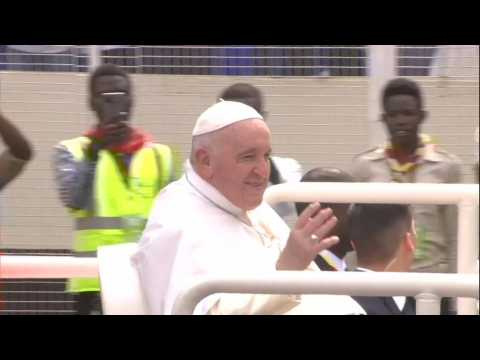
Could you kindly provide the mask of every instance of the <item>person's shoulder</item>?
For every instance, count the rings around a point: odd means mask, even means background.
[[[198,207],[196,199],[188,191],[188,189],[185,184],[184,178],[172,182],[161,189],[157,195],[153,206],[150,212],[150,217],[163,226],[167,225],[181,227],[185,218],[190,218],[195,212],[196,207]]]
[[[158,194],[156,202],[160,202],[162,203],[170,201],[178,201],[185,202],[185,204],[190,204],[195,199],[191,195],[187,190],[185,183],[185,179],[183,177],[179,179],[174,181],[173,181],[160,190],[159,194]],[[172,211],[176,211],[180,209],[177,208],[173,208]]]
[[[20,165],[24,165],[29,161],[27,160],[18,158],[8,149],[7,149],[0,153],[0,166],[5,165],[6,168],[9,168],[11,166]]]
[[[457,164],[461,164],[461,159],[456,155],[437,145],[434,148],[434,152],[445,162],[447,162]]]
[[[185,219],[190,220],[186,223],[190,227],[197,226],[210,221],[209,226],[217,220],[219,215],[228,214],[216,206],[205,197],[195,190],[191,186],[185,175],[179,179],[170,183],[161,190],[157,196],[151,214],[156,213],[162,220],[167,220],[172,223],[177,223],[181,224],[185,223]]]
[[[79,137],[63,140],[58,143],[53,147],[54,153],[54,157],[62,157],[66,156],[68,157],[73,156],[78,159],[83,158],[83,155],[86,150],[91,142],[90,138],[83,136],[79,136]]]
[[[452,168],[453,169],[457,169],[461,167],[462,162],[458,156],[448,151],[437,144],[427,144],[424,157],[426,161],[431,161],[435,163],[444,167]]]
[[[175,149],[171,146],[166,144],[151,142],[147,142],[142,149],[147,148],[153,149],[159,156],[164,157],[168,157],[173,158],[177,166],[178,166],[179,156],[178,152],[174,150]]]
[[[62,140],[58,142],[55,146],[56,147],[68,147],[74,145],[79,145],[83,146],[88,145],[91,141],[90,137],[84,136],[78,136],[76,137]]]
[[[167,156],[167,154],[171,154],[171,148],[167,145],[159,143],[151,142],[150,141],[143,144],[143,145],[135,151],[136,153],[141,152],[146,149],[153,150],[159,157]]]
[[[138,247],[132,257],[133,262],[138,266],[143,262],[150,258],[158,256],[165,256],[166,252],[166,249],[170,249],[173,242],[181,238],[183,233],[183,226],[179,223],[162,223],[160,224],[154,221],[149,220],[140,240],[138,242]]]
[[[147,146],[158,148],[165,149],[171,149],[171,145],[170,147],[169,145],[156,142],[151,142],[147,143]]]
[[[374,160],[381,159],[385,157],[385,151],[383,147],[381,146],[375,146],[359,153],[354,156],[354,161],[369,161]]]

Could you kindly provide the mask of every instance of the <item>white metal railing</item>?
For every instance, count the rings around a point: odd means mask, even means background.
[[[392,60],[394,61],[395,69],[396,76],[421,76],[450,77],[468,79],[478,79],[479,73],[479,49],[478,45],[432,45],[428,46],[422,45],[395,45],[397,55],[393,59],[389,57],[385,58],[387,64]],[[392,45],[373,45],[380,47],[388,47]],[[380,67],[385,66],[380,63]]]
[[[427,184],[369,183],[286,183],[269,187],[264,196],[265,200],[271,205],[283,201],[309,202],[316,201],[347,203],[386,203],[409,204],[449,204],[458,206],[457,260],[457,272],[466,274],[478,272],[478,221],[477,212],[479,200],[479,188],[477,184]],[[457,303],[458,314],[474,314],[476,307],[476,302],[471,299],[458,298]]]
[[[369,296],[396,296],[400,295],[415,296],[417,305],[416,309],[418,315],[438,315],[440,311],[440,297],[460,297],[479,298],[479,282],[478,275],[454,274],[406,273],[390,273],[330,272],[282,271],[263,276],[220,277],[202,280],[178,296],[173,309],[173,314],[184,315],[193,314],[196,305],[204,298],[215,293],[242,293],[265,294],[323,294]]]
[[[192,46],[188,45],[172,46],[141,45],[19,45],[0,45],[0,70],[4,69],[12,71],[24,70],[31,71],[43,70],[56,71],[84,71],[103,63],[114,63],[136,73],[188,74],[205,75],[245,75],[326,76],[364,76],[366,72],[368,53],[366,46],[333,46],[329,45],[305,46],[233,46],[229,45],[217,46]]]
[[[425,301],[420,304],[420,310],[434,314],[438,296],[461,296],[478,297],[478,275],[470,275],[478,272],[477,253],[478,219],[475,211],[478,206],[479,185],[453,184],[407,184],[385,183],[288,183],[270,187],[265,194],[265,200],[271,204],[283,201],[309,202],[321,199],[326,202],[350,203],[354,202],[375,203],[430,204],[454,204],[459,207],[458,246],[458,274],[424,274],[420,273],[398,274],[356,274],[352,273],[311,275],[304,273],[281,272],[266,278],[253,278],[245,277],[237,279],[229,278],[206,281],[185,294],[187,300],[177,299],[179,304],[187,303],[194,307],[189,301],[200,300],[203,295],[215,292],[237,292],[241,290],[256,293],[269,292],[293,293],[320,293],[370,295],[423,295],[419,297]],[[98,263],[96,258],[83,258],[68,256],[11,256],[0,256],[0,278],[49,278],[94,277],[98,276]],[[458,298],[458,314],[476,314],[475,299]],[[431,306],[424,306],[430,298]],[[467,287],[459,287],[454,284],[463,284]],[[185,305],[179,305],[182,310]]]
[[[98,263],[96,258],[65,256],[33,256],[11,255],[0,255],[0,279],[18,279],[53,278],[90,277],[98,277]]]
[[[321,272],[282,271],[266,276],[221,277],[205,279],[178,296],[173,312],[175,314],[192,314],[195,307],[203,298],[214,293],[295,294],[324,294],[370,296],[395,296],[400,295],[415,296],[417,301],[417,314],[440,314],[440,296],[456,297],[460,296],[474,298],[479,298],[479,280],[477,274],[438,274],[416,273],[365,273],[343,272]],[[25,256],[5,255],[0,257],[0,279],[18,278],[53,278],[98,277],[98,260],[94,258],[82,258],[67,256]]]

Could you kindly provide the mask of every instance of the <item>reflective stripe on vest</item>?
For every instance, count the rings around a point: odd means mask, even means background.
[[[121,229],[140,228],[144,228],[146,222],[146,218],[134,217],[98,217],[94,216],[92,217],[76,218],[75,225],[76,230],[83,230],[106,229]]]
[[[97,257],[97,251],[84,251],[82,252],[75,252],[74,251],[73,256],[78,257]]]

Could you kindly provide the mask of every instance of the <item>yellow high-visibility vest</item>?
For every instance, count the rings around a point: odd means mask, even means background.
[[[74,218],[76,230],[73,249],[77,255],[94,256],[96,251],[99,246],[116,244],[128,242],[134,242],[138,240],[144,228],[155,197],[161,189],[176,178],[174,160],[172,152],[168,146],[160,144],[149,144],[136,152],[132,155],[128,168],[122,172],[121,168],[125,163],[116,157],[120,155],[107,150],[101,150],[98,155],[92,189],[93,205],[91,209],[71,210],[71,214]],[[81,161],[85,160],[85,151],[91,140],[87,137],[80,137],[61,142],[71,153],[76,161]],[[69,290],[73,292],[100,291],[99,280],[94,278],[76,278],[70,280]]]

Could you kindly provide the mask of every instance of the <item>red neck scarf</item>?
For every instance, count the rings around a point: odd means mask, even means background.
[[[132,154],[141,148],[147,143],[151,142],[152,138],[150,134],[144,132],[136,128],[132,128],[131,134],[129,138],[125,143],[111,147],[108,150],[119,153]],[[90,138],[94,141],[101,141],[104,136],[104,132],[102,128],[95,127],[86,132],[84,135]]]
[[[404,152],[402,149],[394,148],[390,148],[386,150],[387,154],[387,156],[398,161],[398,163],[402,165],[408,163],[415,163],[418,161],[419,157],[420,156],[416,153],[412,153],[414,154]]]

